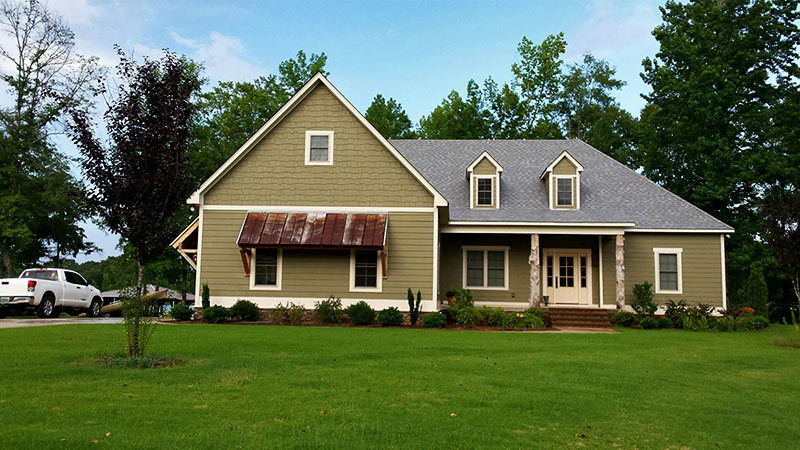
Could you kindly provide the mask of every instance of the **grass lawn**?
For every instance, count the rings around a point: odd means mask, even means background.
[[[122,325],[75,325],[0,330],[3,385],[0,391],[0,446],[11,449],[92,447],[133,448],[567,448],[771,448],[800,448],[800,349],[774,346],[773,342],[789,333],[789,326],[773,326],[763,332],[735,333],[625,330],[618,334],[505,333],[361,328],[159,325],[151,346],[152,353],[175,355],[185,360],[185,365],[168,369],[114,369],[93,365],[94,358],[121,350]]]

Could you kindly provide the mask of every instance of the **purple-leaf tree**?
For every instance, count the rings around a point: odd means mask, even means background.
[[[760,206],[760,210],[763,215],[766,227],[763,237],[772,250],[779,266],[791,282],[796,297],[800,302],[800,178],[792,185],[776,185],[767,190],[765,197]]]

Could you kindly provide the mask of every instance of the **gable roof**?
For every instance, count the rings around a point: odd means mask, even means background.
[[[478,164],[484,159],[488,159],[490,163],[494,165],[498,172],[503,172],[503,167],[486,151],[485,151],[479,155],[467,168],[467,173],[471,173]]]
[[[692,230],[731,232],[732,228],[605,154],[579,140],[391,140],[392,144],[445,196],[449,203],[449,218],[451,222],[478,222],[575,224],[580,223],[606,224],[635,223],[633,229]],[[581,161],[585,169],[581,176],[581,210],[550,210],[546,186],[538,178],[541,171],[566,151],[574,158]],[[502,189],[503,203],[499,209],[470,209],[469,182],[463,177],[463,168],[486,150],[506,164]]]
[[[430,182],[419,173],[415,167],[382,136],[366,119],[321,73],[317,73],[296,93],[254,134],[206,180],[199,187],[186,201],[190,204],[202,204],[202,196],[210,189],[259,142],[278,124],[318,85],[324,85],[345,107],[423,186],[427,190],[434,196],[434,206],[447,206],[446,200],[433,186]]]
[[[576,169],[579,173],[584,171],[583,167],[568,151],[564,150],[561,154],[554,159],[544,170],[540,176],[540,179],[544,179],[547,174],[553,171],[556,166],[560,163],[562,159],[567,158],[570,162]]]

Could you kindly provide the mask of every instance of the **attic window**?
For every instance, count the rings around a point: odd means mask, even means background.
[[[477,178],[477,206],[493,206],[493,178]]]
[[[333,165],[333,131],[306,131],[305,150],[305,165]]]
[[[573,178],[557,178],[557,206],[573,206]]]

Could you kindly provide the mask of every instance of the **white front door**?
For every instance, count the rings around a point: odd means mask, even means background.
[[[545,250],[543,286],[544,295],[549,296],[549,304],[556,305],[591,305],[591,269],[590,250],[584,249],[561,249],[559,250]]]

